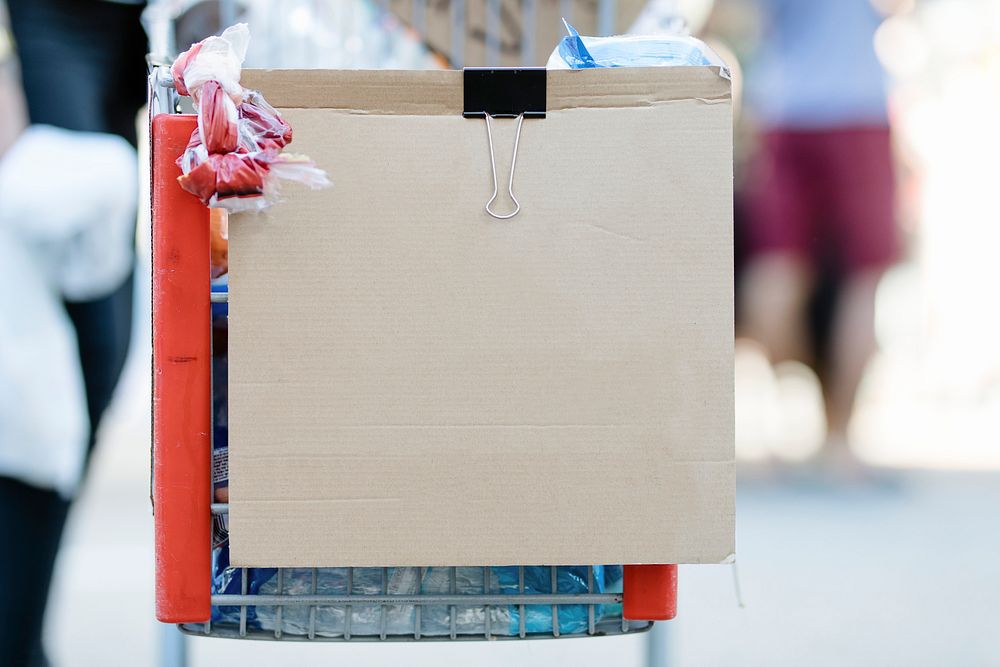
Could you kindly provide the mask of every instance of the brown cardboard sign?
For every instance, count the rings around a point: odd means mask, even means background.
[[[462,118],[462,72],[249,71],[243,84],[261,90],[295,128],[294,144],[328,170],[334,187],[317,191],[289,185],[282,202],[264,213],[235,216],[230,225],[229,383],[231,563],[244,566],[374,566],[721,562],[734,552],[732,163],[730,86],[716,69],[691,67],[547,72],[547,117],[523,122],[513,186],[522,211],[508,221],[495,220],[483,211],[493,187],[485,120]],[[505,193],[517,120],[494,119],[492,125],[499,190]],[[506,194],[494,206],[514,208]]]

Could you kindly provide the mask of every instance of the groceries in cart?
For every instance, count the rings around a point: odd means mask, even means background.
[[[666,608],[669,585],[660,583],[650,589],[663,594],[657,609],[622,612],[640,596],[621,593],[627,577],[631,591],[637,591],[632,565],[413,567],[235,567],[231,566],[228,517],[229,489],[228,316],[226,303],[212,304],[212,495],[211,616],[203,632],[216,635],[313,637],[462,636],[595,635],[616,624],[627,633],[630,619],[672,618]],[[249,36],[244,24],[198,43],[178,58],[172,69],[177,92],[192,96],[198,112],[198,125],[178,163],[182,168],[181,187],[211,207],[211,267],[214,292],[227,290],[229,212],[262,209],[274,201],[277,180],[283,177],[317,187],[327,185],[326,175],[307,159],[282,152],[293,139],[292,127],[259,93],[242,89],[238,80]],[[725,77],[725,65],[704,43],[685,35],[600,38],[582,37],[567,23],[568,34],[553,54],[548,67],[562,69],[664,66],[717,66]],[[374,512],[361,523],[363,529],[328,538],[322,547],[335,554],[359,539],[367,549],[365,529],[380,526],[381,515]],[[316,485],[293,501],[313,502],[327,488],[336,488],[331,476],[315,475]],[[705,74],[694,88],[719,93],[720,100],[728,100],[728,83]],[[413,557],[409,541],[385,560],[392,562],[441,562],[433,558]],[[206,598],[203,615],[180,617],[187,630],[196,632],[209,613]],[[304,410],[297,410],[274,432],[295,433]],[[283,559],[232,552],[238,562],[272,563]],[[578,452],[579,442],[575,433],[565,437],[567,460]],[[362,447],[351,453],[354,460],[367,461],[373,450]],[[310,515],[302,532],[325,527],[321,520]],[[649,79],[651,88],[671,78],[662,69]],[[297,486],[308,478],[300,471],[283,477]],[[630,555],[612,551],[593,559],[628,559]],[[720,118],[718,137],[728,137],[728,119]],[[549,80],[575,79],[571,73],[550,74]],[[572,523],[559,517],[550,525],[555,530]],[[233,371],[252,367],[243,356]],[[592,75],[613,82],[612,71]],[[234,382],[234,393],[245,388],[247,382]],[[272,458],[295,461],[294,453]],[[337,191],[350,194],[349,180]],[[676,477],[686,481],[692,474],[686,470]],[[349,218],[366,221],[364,211]],[[274,97],[279,106],[297,106]],[[704,548],[714,557],[715,544]],[[307,395],[321,395],[321,390],[308,390]],[[348,557],[324,562],[351,562]],[[357,154],[369,150],[363,141]],[[233,258],[247,262],[248,253]],[[328,114],[344,112],[330,106]],[[355,284],[344,290],[364,290]],[[295,440],[283,444],[294,450]],[[259,273],[245,270],[240,277]]]
[[[210,212],[210,243],[211,265],[211,275],[214,280],[228,273],[228,210],[214,207]]]
[[[326,174],[304,155],[282,152],[292,140],[292,129],[259,92],[245,89],[240,84],[240,72],[249,41],[249,31],[246,24],[238,24],[225,30],[221,36],[212,36],[195,44],[177,58],[171,69],[175,87],[179,94],[192,97],[198,116],[198,126],[179,162],[183,175],[177,179],[184,190],[196,196],[206,205],[235,211],[264,209],[276,200],[280,180],[297,181],[315,189],[329,185]]]
[[[722,59],[706,44],[700,40],[684,33],[682,25],[676,25],[674,34],[642,35],[621,35],[610,37],[599,37],[581,36],[573,26],[564,21],[568,33],[552,53],[547,63],[547,69],[579,69],[615,67],[702,66],[716,66],[728,77],[728,71]]]
[[[213,593],[240,595],[246,578],[246,590],[250,595],[321,596],[397,595],[401,596],[466,595],[515,595],[521,593],[521,576],[524,594],[598,594],[621,588],[622,566],[502,567],[290,568],[250,568],[246,570],[228,567],[228,551],[219,548],[216,553]],[[324,606],[288,605],[280,607],[263,604],[246,608],[245,623],[252,630],[337,638],[348,633],[358,636],[413,635],[416,630],[426,636],[473,635],[519,636],[523,613],[524,634],[587,634],[590,621],[588,604],[539,605],[427,604],[421,605],[405,604],[387,606],[383,618],[383,606],[360,603]],[[216,606],[211,623],[240,625],[242,612],[238,606]],[[622,618],[619,604],[595,605],[594,624]]]
[[[370,595],[440,595],[576,594],[620,592],[623,569],[618,565],[564,566],[555,568],[538,566],[480,567],[314,568],[232,568],[229,562],[227,515],[217,515],[213,524],[213,595],[319,595],[323,596]],[[381,605],[356,604],[339,606],[250,606],[244,613],[239,606],[214,606],[212,624],[240,626],[241,616],[251,630],[329,637],[341,637],[345,632],[359,636],[413,634],[417,613],[415,604],[388,606],[383,627]],[[481,635],[487,632],[497,635],[519,635],[523,618],[525,634],[552,634],[554,617],[559,634],[585,634],[590,626],[590,612],[587,604],[562,604],[555,613],[551,605],[440,605],[421,605],[419,631],[425,635]],[[215,502],[228,502],[228,405],[227,304],[213,304],[213,493]],[[620,604],[595,605],[594,623],[622,617]],[[226,277],[213,282],[213,291],[226,291]]]

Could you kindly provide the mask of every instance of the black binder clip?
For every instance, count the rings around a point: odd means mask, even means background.
[[[464,107],[463,116],[467,118],[484,118],[488,136],[493,184],[493,193],[485,207],[486,212],[495,219],[505,220],[513,217],[520,211],[520,205],[513,192],[513,181],[522,126],[525,118],[544,118],[546,113],[546,70],[542,68],[465,68],[464,73]],[[508,193],[515,206],[512,212],[505,214],[496,213],[491,207],[499,194],[491,126],[491,117],[514,118],[518,119],[508,185]]]

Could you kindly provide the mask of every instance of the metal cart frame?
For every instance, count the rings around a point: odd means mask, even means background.
[[[312,569],[313,591],[308,595],[285,595],[283,583],[288,568],[277,569],[278,595],[248,594],[248,569],[240,569],[241,593],[234,595],[212,595],[212,520],[229,512],[227,504],[213,503],[211,477],[212,443],[212,357],[211,304],[227,301],[227,293],[210,292],[209,210],[176,184],[180,171],[176,163],[196,126],[196,116],[181,113],[167,65],[152,65],[149,81],[152,221],[153,419],[152,484],[155,530],[157,618],[193,635],[256,639],[322,641],[384,641],[558,638],[560,605],[587,605],[587,632],[568,636],[602,636],[640,632],[652,628],[652,621],[672,619],[676,612],[677,565],[625,565],[622,593],[594,592],[592,572],[588,581],[588,593],[556,593],[557,567],[551,567],[552,593],[525,594],[523,566],[519,568],[519,593],[501,594],[489,591],[489,568],[485,568],[482,594],[458,594],[455,589],[456,568],[450,568],[452,587],[450,595],[389,595],[387,568],[383,568],[381,595],[323,595],[316,593],[317,569]],[[427,636],[421,629],[421,610],[431,604],[450,608],[451,633],[441,636]],[[350,631],[351,607],[375,606],[381,610],[381,633],[360,635]],[[346,610],[344,632],[336,637],[324,637],[316,632],[316,609],[338,606]],[[464,635],[456,630],[454,609],[468,606],[484,608],[485,630],[479,635]],[[521,623],[517,634],[501,634],[491,629],[489,609],[500,606],[519,607]],[[414,605],[413,633],[392,635],[386,631],[386,609],[399,605]],[[525,631],[525,605],[551,605],[552,633],[540,635]],[[309,631],[301,636],[282,632],[281,611],[293,607],[309,607]],[[249,607],[273,606],[278,623],[274,630],[260,631],[247,622]],[[212,606],[239,607],[239,626],[211,624]],[[622,618],[603,622],[597,615],[598,605],[623,604]],[[490,21],[488,59],[497,59],[496,21]],[[615,3],[601,0],[601,23],[606,33]],[[457,2],[455,40],[460,40],[464,2]],[[526,61],[534,55],[530,40],[523,45]],[[499,15],[499,0],[489,4],[492,17]],[[525,0],[525,9],[533,20],[534,3]],[[348,580],[353,579],[354,568],[348,568]]]

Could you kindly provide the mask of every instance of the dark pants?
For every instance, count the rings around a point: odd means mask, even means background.
[[[139,20],[141,7],[94,0],[7,0],[11,26],[18,49],[30,122],[74,130],[114,133],[136,143],[136,115],[145,98],[144,59],[146,43]],[[0,476],[0,571],[4,579],[0,601],[0,664],[14,666],[47,665],[40,637],[53,567],[70,504],[53,491],[31,487],[17,480]],[[90,448],[100,419],[111,399],[127,354],[132,316],[132,277],[111,295],[94,301],[66,304],[67,313],[76,331],[91,426]]]

